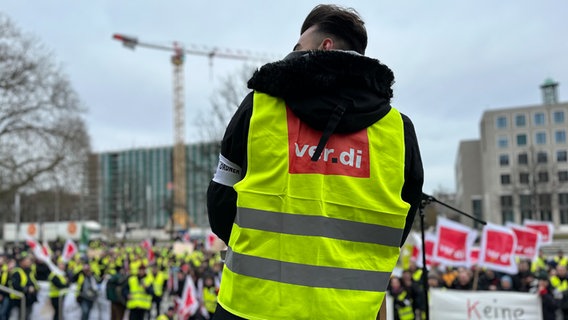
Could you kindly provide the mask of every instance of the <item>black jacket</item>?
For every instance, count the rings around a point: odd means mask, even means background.
[[[248,88],[274,96],[283,98],[294,114],[311,127],[322,132],[321,144],[322,148],[330,134],[355,132],[370,126],[389,112],[394,78],[392,71],[377,60],[366,57],[353,52],[341,51],[300,51],[291,53],[283,60],[267,64],[257,70],[248,83]],[[419,149],[413,125],[409,118],[402,114],[405,137],[405,180],[401,197],[411,205],[406,221],[406,225],[401,244],[403,244],[410,230],[422,195],[423,171]],[[253,107],[253,96],[251,92],[243,101],[227,127],[221,146],[221,154],[228,160],[241,167],[241,178],[245,176],[247,161],[246,157],[248,130]],[[208,189],[207,200],[209,220],[212,229],[223,241],[228,242],[236,211],[236,193],[233,188],[211,181]]]

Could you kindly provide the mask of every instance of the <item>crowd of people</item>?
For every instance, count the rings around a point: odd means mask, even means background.
[[[82,319],[88,319],[95,300],[102,296],[110,302],[110,319],[153,319],[164,320],[181,319],[177,312],[187,278],[194,284],[199,307],[185,318],[192,320],[210,319],[214,314],[217,304],[217,297],[223,264],[219,253],[206,251],[200,243],[194,242],[195,248],[192,252],[176,253],[171,246],[154,246],[155,258],[150,260],[146,250],[139,245],[110,245],[102,243],[92,243],[88,253],[75,254],[71,260],[65,262],[61,253],[61,246],[55,242],[51,265],[36,259],[28,248],[15,247],[0,257],[0,285],[10,288],[13,292],[0,291],[0,320],[8,320],[11,313],[19,315],[23,295],[25,303],[26,320],[28,319],[34,304],[38,301],[39,281],[50,283],[48,295],[53,309],[53,319],[60,319],[61,300],[65,294],[73,295],[80,307]],[[548,258],[542,251],[535,261],[518,260],[518,274],[510,275],[478,267],[468,268],[436,267],[430,269],[427,276],[428,288],[435,288],[480,291],[513,291],[540,294],[544,320],[551,320],[568,318],[568,258],[560,250],[557,255]],[[401,275],[391,277],[388,292],[392,297],[394,318],[399,320],[422,319],[426,301],[422,277],[423,271],[412,260]],[[104,281],[104,290],[100,287]]]
[[[543,320],[568,319],[568,276],[567,271],[568,259],[560,250],[556,255],[548,257],[541,250],[535,261],[523,260],[518,260],[518,274],[511,275],[484,268],[475,267],[471,268],[438,267],[430,268],[427,278],[428,288],[440,288],[444,290],[497,291],[511,291],[539,294],[542,302]],[[412,260],[401,275],[391,277],[388,292],[393,298],[394,320],[422,319],[426,301],[422,277],[424,272]]]
[[[92,242],[88,250],[76,254],[69,261],[65,261],[61,252],[62,247],[58,242],[52,245],[51,261],[45,262],[34,257],[28,247],[14,247],[0,256],[0,285],[11,290],[0,291],[0,320],[6,320],[25,311],[25,318],[29,319],[33,306],[38,302],[39,282],[44,281],[50,284],[48,294],[53,310],[53,319],[60,319],[63,297],[71,294],[81,309],[81,319],[88,319],[97,299],[106,298],[110,303],[110,315],[103,318],[118,319],[156,319],[161,320],[172,319],[195,320],[210,319],[215,311],[222,264],[220,254],[204,250],[200,242],[193,242],[195,250],[175,253],[172,246],[152,246],[152,257],[149,257],[148,250],[139,245],[111,245],[100,242]],[[181,316],[178,312],[188,278],[195,287],[194,295],[199,304],[189,315]],[[25,309],[22,304],[22,296],[25,303]]]

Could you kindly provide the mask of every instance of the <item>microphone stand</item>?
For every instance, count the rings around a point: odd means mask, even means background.
[[[458,209],[444,203],[438,200],[432,196],[424,193],[422,193],[422,199],[419,205],[420,227],[421,232],[422,252],[422,277],[421,279],[424,290],[425,312],[425,319],[430,320],[429,313],[428,290],[429,290],[428,281],[428,271],[426,261],[425,236],[424,222],[425,216],[424,210],[427,205],[433,202],[440,204],[469,218],[483,225],[487,225],[487,222],[464,212]]]

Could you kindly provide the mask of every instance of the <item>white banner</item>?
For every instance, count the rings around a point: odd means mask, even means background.
[[[523,319],[542,320],[541,298],[536,294],[511,292],[489,291],[470,291],[435,289],[430,289],[430,319],[476,320],[488,319],[497,320]]]

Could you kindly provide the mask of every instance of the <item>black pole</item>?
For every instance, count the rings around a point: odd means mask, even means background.
[[[478,222],[483,225],[487,225],[487,222],[475,217],[455,208],[444,203],[438,200],[432,196],[422,193],[422,199],[419,206],[420,224],[421,231],[422,251],[422,259],[423,263],[422,272],[422,284],[424,289],[425,313],[425,320],[430,320],[429,315],[428,286],[428,271],[426,263],[425,233],[424,223],[425,215],[424,210],[426,206],[432,202],[436,202],[465,216],[473,220]]]
[[[428,286],[428,272],[426,260],[425,235],[425,229],[424,225],[425,215],[424,210],[426,205],[430,203],[429,197],[424,197],[421,201],[419,206],[420,224],[421,235],[422,247],[422,265],[423,263],[422,271],[422,275],[421,279],[424,292],[424,302],[425,320],[430,320],[429,315]]]

